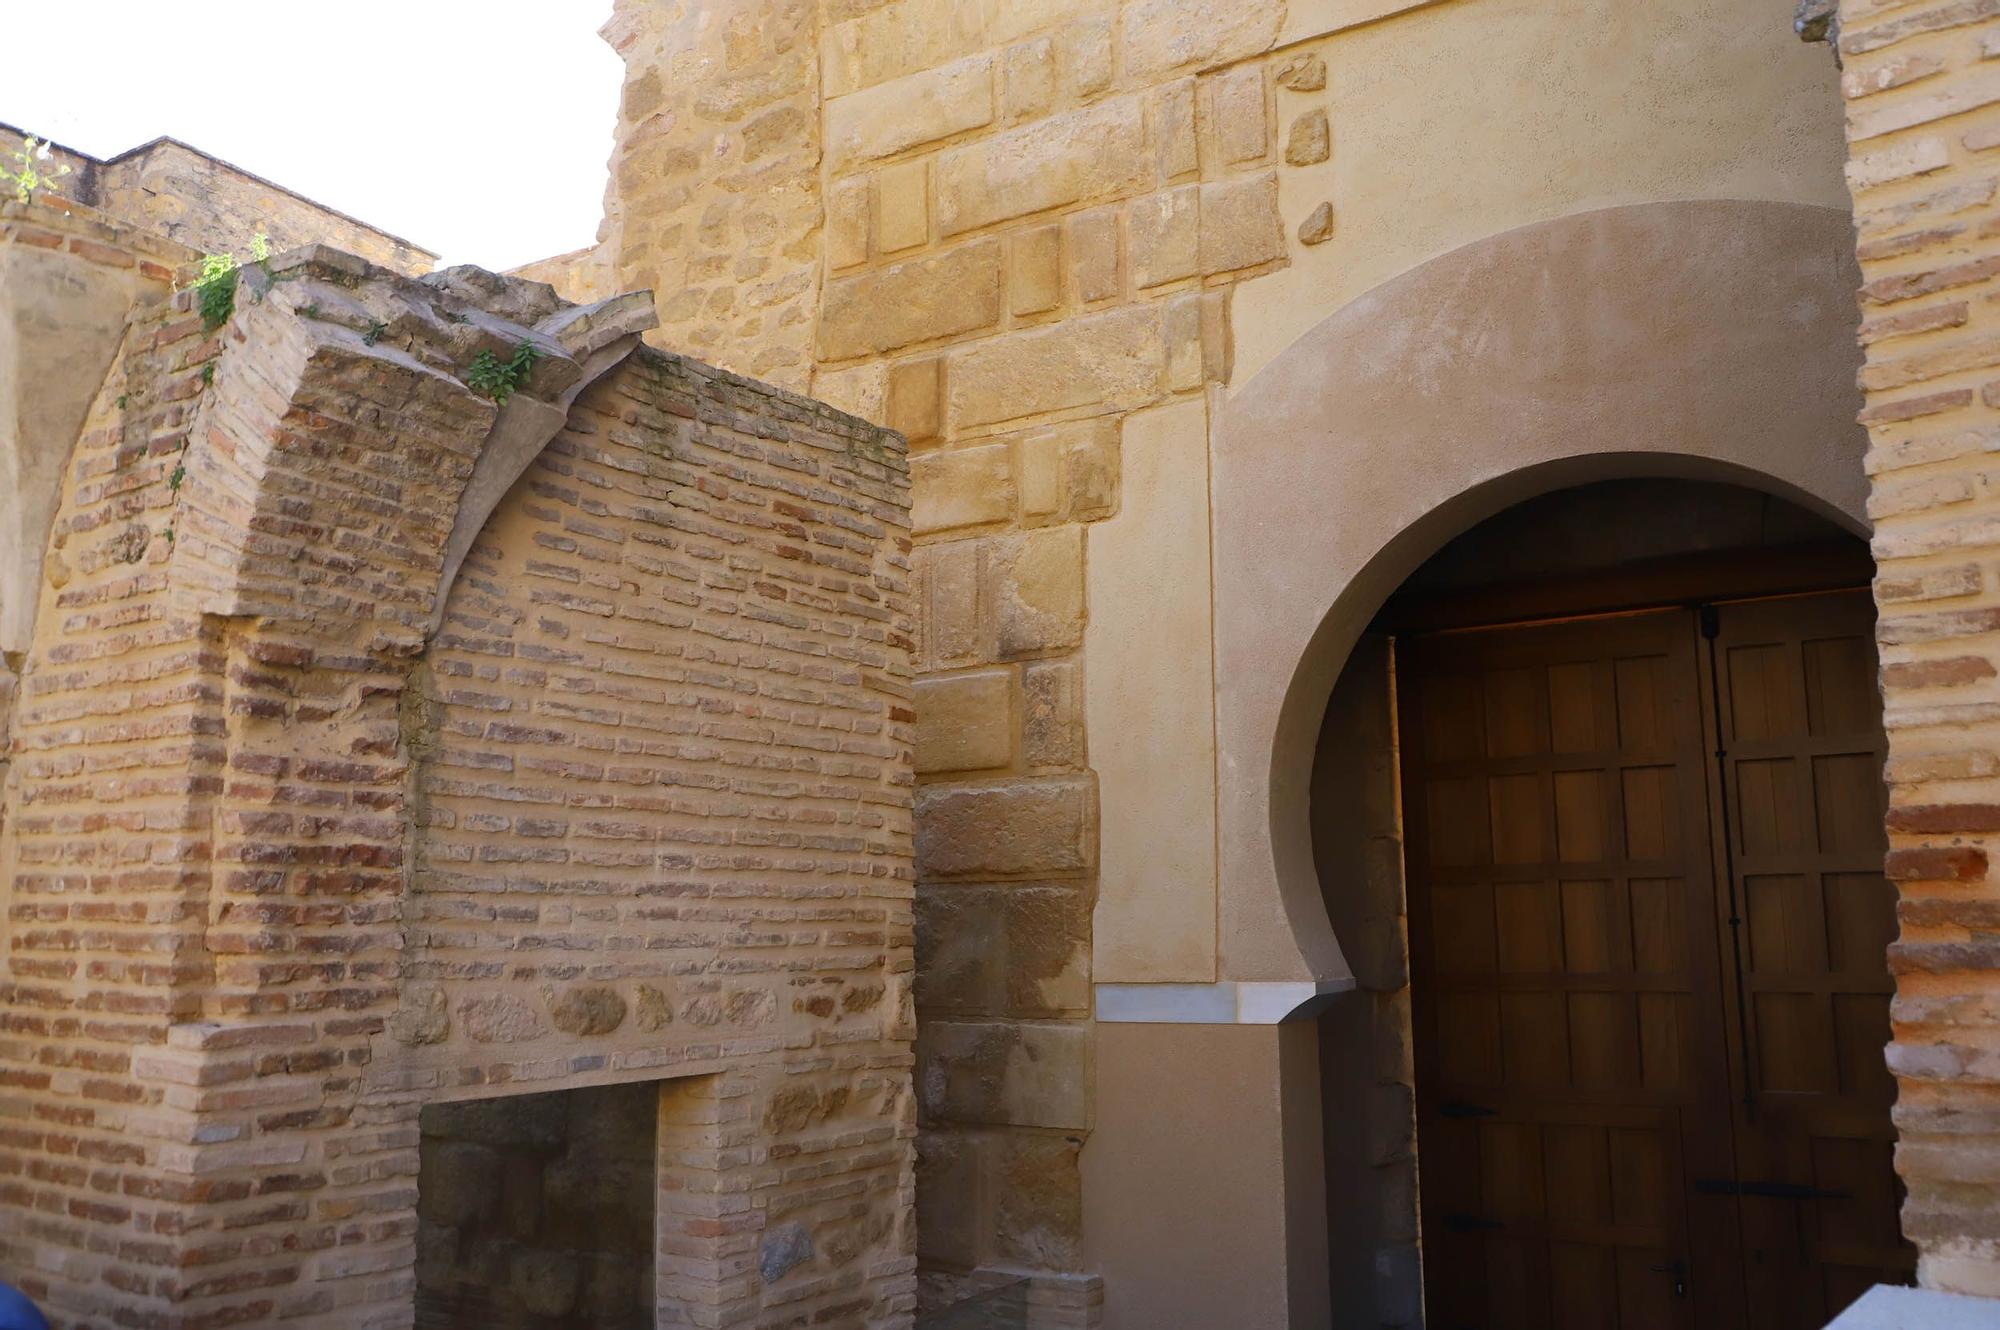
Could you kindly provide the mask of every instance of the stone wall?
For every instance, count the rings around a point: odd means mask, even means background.
[[[135,314],[65,470],[4,792],[6,967],[0,1014],[0,1265],[62,1325],[408,1324],[415,1300],[420,1112],[425,1103],[669,1077],[659,1095],[658,1315],[678,1324],[892,1323],[915,1302],[911,1225],[909,557],[902,441],[817,403],[638,346],[649,297],[569,308],[546,288],[461,269],[421,282],[314,248],[247,271],[230,321],[209,330],[186,292]],[[506,359],[525,343],[539,355],[505,406],[466,386],[480,354]]]
[[[1899,1079],[1897,1164],[1908,1186],[1903,1229],[1921,1250],[1920,1279],[1929,1288],[2000,1296],[2000,1063],[2000,963],[1992,939],[1996,916],[1989,864],[2000,830],[2000,595],[1990,455],[2000,437],[2000,344],[1993,304],[2000,267],[1995,151],[2000,143],[2000,19],[1986,3],[1842,3],[1840,46],[1859,258],[1870,474],[1883,687],[1890,744],[1889,875],[1901,885],[1901,936],[1890,952],[1898,983],[1890,1064]]]
[[[264,233],[275,253],[311,244],[325,244],[407,274],[430,272],[438,256],[394,235],[310,199],[177,140],[163,137],[103,160],[56,144],[51,162],[70,166],[73,173],[53,182],[49,192],[91,206],[115,220],[201,253],[232,253],[247,260],[253,235]],[[17,149],[25,131],[0,123],[0,154]]]

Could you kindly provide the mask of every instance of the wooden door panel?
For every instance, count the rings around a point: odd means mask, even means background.
[[[1403,755],[1428,1311],[1434,1330],[1510,1327],[1819,1327],[1872,1283],[1908,1277],[1889,1115],[1887,946],[1895,934],[1894,896],[1882,874],[1882,740],[1869,600],[1862,594],[1723,606],[1710,647],[1686,612],[1445,635],[1398,643]],[[1676,1266],[1687,1278],[1687,1297],[1673,1296]]]
[[[1895,930],[1894,891],[1883,876],[1884,742],[1876,685],[1872,603],[1859,592],[1727,605],[1714,612],[1708,669],[1714,743],[1724,752],[1711,792],[1716,817],[1735,829],[1718,858],[1718,918],[1726,928],[1730,900],[1739,903],[1741,984],[1726,991],[1737,1145],[1748,1303],[1753,1323],[1817,1330],[1871,1283],[1908,1279],[1914,1255],[1900,1237],[1890,1109],[1895,1089],[1883,1059],[1892,989],[1885,954]]]
[[[1708,928],[1711,894],[1693,616],[1676,612],[1604,622],[1451,635],[1399,647],[1404,733],[1422,737],[1404,755],[1429,1322],[1435,1329],[1574,1326],[1595,1330],[1734,1325],[1729,1316],[1696,1315],[1704,1300],[1675,1294],[1675,1269],[1701,1264],[1707,1303],[1741,1305],[1727,1259],[1696,1259],[1705,1235],[1690,1233],[1686,1179],[1694,1166],[1730,1169],[1716,946]]]

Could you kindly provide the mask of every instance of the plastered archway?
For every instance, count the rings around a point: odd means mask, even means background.
[[[1348,974],[1327,918],[1311,853],[1308,807],[1312,752],[1328,697],[1355,640],[1388,593],[1448,538],[1525,497],[1593,480],[1643,475],[1722,480],[1768,490],[1865,532],[1864,432],[1856,425],[1855,272],[1849,219],[1839,211],[1778,202],[1656,202],[1564,217],[1495,236],[1428,262],[1336,312],[1221,404],[1213,448],[1222,977],[1242,981],[1333,980]]]

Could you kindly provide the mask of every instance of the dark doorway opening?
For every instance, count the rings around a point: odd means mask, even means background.
[[[417,1327],[421,1330],[637,1330],[654,1325],[656,1150],[660,1087],[652,1082],[429,1105],[422,1110],[418,1206]]]
[[[1907,1277],[1912,1258],[1897,1229],[1884,949],[1894,934],[1893,893],[1881,876],[1881,734],[1864,545],[1825,521],[1752,490],[1685,482],[1614,482],[1544,496],[1502,514],[1449,544],[1394,597],[1353,656],[1327,710],[1314,782],[1314,844],[1334,923],[1361,990],[1321,1019],[1335,1305],[1367,1307],[1357,1325],[1483,1327],[1819,1326],[1870,1283]]]

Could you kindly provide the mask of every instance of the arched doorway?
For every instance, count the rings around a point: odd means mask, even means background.
[[[1473,1327],[1819,1326],[1871,1283],[1906,1279],[1914,1261],[1898,1231],[1886,1043],[1894,894],[1882,876],[1882,742],[1865,545],[1841,527],[1771,495],[1729,484],[1654,479],[1601,482],[1531,498],[1469,529],[1420,566],[1389,599],[1346,663],[1320,731],[1311,793],[1313,842],[1330,919],[1363,995],[1334,1005],[1320,1024],[1335,1306],[1370,1308],[1355,1325]]]

